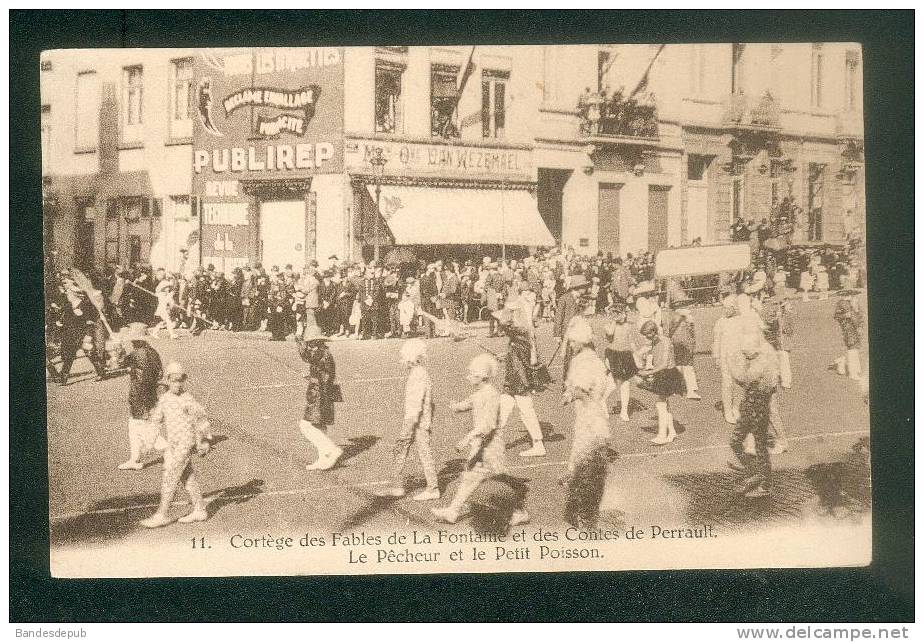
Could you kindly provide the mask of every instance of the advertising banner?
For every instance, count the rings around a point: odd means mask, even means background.
[[[306,179],[316,174],[340,173],[343,169],[343,133],[344,73],[342,48],[308,47],[304,48],[264,48],[210,49],[199,51],[195,63],[195,110],[192,172],[194,193],[201,198],[203,263],[213,262],[219,270],[246,263],[251,232],[252,199],[243,187],[252,181],[283,182]]]

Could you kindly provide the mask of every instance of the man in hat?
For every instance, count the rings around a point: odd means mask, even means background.
[[[388,268],[386,273],[382,280],[382,287],[386,312],[388,333],[384,334],[386,338],[401,335],[401,326],[398,307],[401,299],[402,289],[402,285],[396,267],[393,266]]]
[[[362,286],[360,298],[362,319],[360,331],[363,339],[373,338],[378,339],[382,338],[381,323],[383,296],[382,281],[375,267],[371,265],[366,271]]]
[[[489,336],[493,337],[497,335],[497,320],[494,314],[502,309],[505,292],[505,283],[503,277],[499,272],[496,263],[490,263],[488,266],[488,273],[485,278],[484,285],[484,290],[485,304],[489,314]]]
[[[420,279],[420,295],[421,299],[420,306],[423,312],[433,316],[437,315],[436,303],[439,293],[439,288],[436,264],[432,263],[427,265],[426,272]],[[426,327],[426,338],[432,338],[435,333],[435,326],[431,320],[427,319],[425,323]]]
[[[319,292],[320,281],[318,277],[318,269],[319,265],[317,260],[312,259],[305,267],[299,282],[297,288],[305,293],[305,312],[308,324],[314,324],[320,303]]]
[[[140,470],[143,466],[141,456],[155,447],[157,433],[149,422],[150,414],[158,400],[157,389],[162,373],[162,362],[158,353],[146,341],[146,326],[138,321],[129,325],[125,338],[129,344],[126,348],[127,353],[124,363],[129,375],[129,386],[128,395],[129,411],[128,432],[130,451],[129,459],[117,467],[121,470]]]
[[[89,300],[87,294],[72,279],[68,278],[64,280],[64,291],[66,302],[61,305],[60,353],[62,364],[58,377],[60,385],[67,385],[68,377],[78,349],[82,349],[84,353],[91,362],[97,375],[96,381],[104,380],[107,375],[104,363],[96,346],[85,342],[94,340],[88,338],[95,336],[95,325],[99,317],[98,312]]]
[[[737,314],[734,296],[728,295],[722,300],[723,314],[716,322],[713,331],[713,338],[712,355],[721,374],[721,392],[723,413],[726,422],[734,425],[737,421],[737,413],[734,400],[735,386],[727,367],[727,361],[724,354],[724,350],[728,342],[725,335],[732,332],[733,319]]]

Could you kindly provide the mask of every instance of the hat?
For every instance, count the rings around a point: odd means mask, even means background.
[[[125,338],[129,340],[145,340],[147,335],[147,327],[144,323],[138,322],[134,322],[129,324],[125,333]]]
[[[410,284],[414,283],[415,281],[414,277],[409,276],[405,279],[405,283]]]
[[[316,322],[312,320],[311,324],[306,326],[302,334],[302,339],[304,342],[321,341],[328,341],[330,338],[324,335],[322,329],[318,326]]]
[[[177,362],[170,362],[164,370],[164,377],[167,379],[174,377],[178,379],[183,379],[187,376],[185,370],[181,364]]]
[[[582,317],[574,317],[570,323],[566,332],[566,339],[579,344],[586,345],[593,341],[593,331],[589,323]]]
[[[468,365],[468,372],[483,379],[488,379],[492,378],[496,375],[498,368],[497,361],[493,355],[486,353],[482,353],[473,358]]]
[[[400,356],[402,361],[406,363],[416,363],[422,359],[426,353],[426,343],[422,340],[418,338],[407,340],[400,348]]]
[[[300,289],[296,289],[294,293],[294,297],[297,299],[303,299],[306,297],[306,293]]]

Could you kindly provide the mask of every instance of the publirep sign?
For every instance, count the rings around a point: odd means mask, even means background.
[[[338,48],[300,48],[296,49],[216,49],[203,51],[196,57],[196,111],[193,162],[194,187],[202,188],[206,181],[237,180],[247,173],[250,179],[301,178],[320,173],[341,173],[343,166],[342,138],[343,126],[343,50]]]

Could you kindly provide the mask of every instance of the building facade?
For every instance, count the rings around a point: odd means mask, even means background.
[[[727,43],[721,44],[402,47],[45,52],[42,59],[42,132],[46,233],[62,264],[84,266],[146,262],[176,270],[207,262],[225,271],[247,262],[297,266],[312,259],[368,259],[404,247],[419,255],[463,253],[519,254],[537,246],[562,244],[582,253],[633,253],[698,242],[726,243],[734,217],[760,222],[785,198],[797,206],[795,242],[841,242],[854,227],[865,227],[861,53],[858,45],[835,43],[776,44]]]

